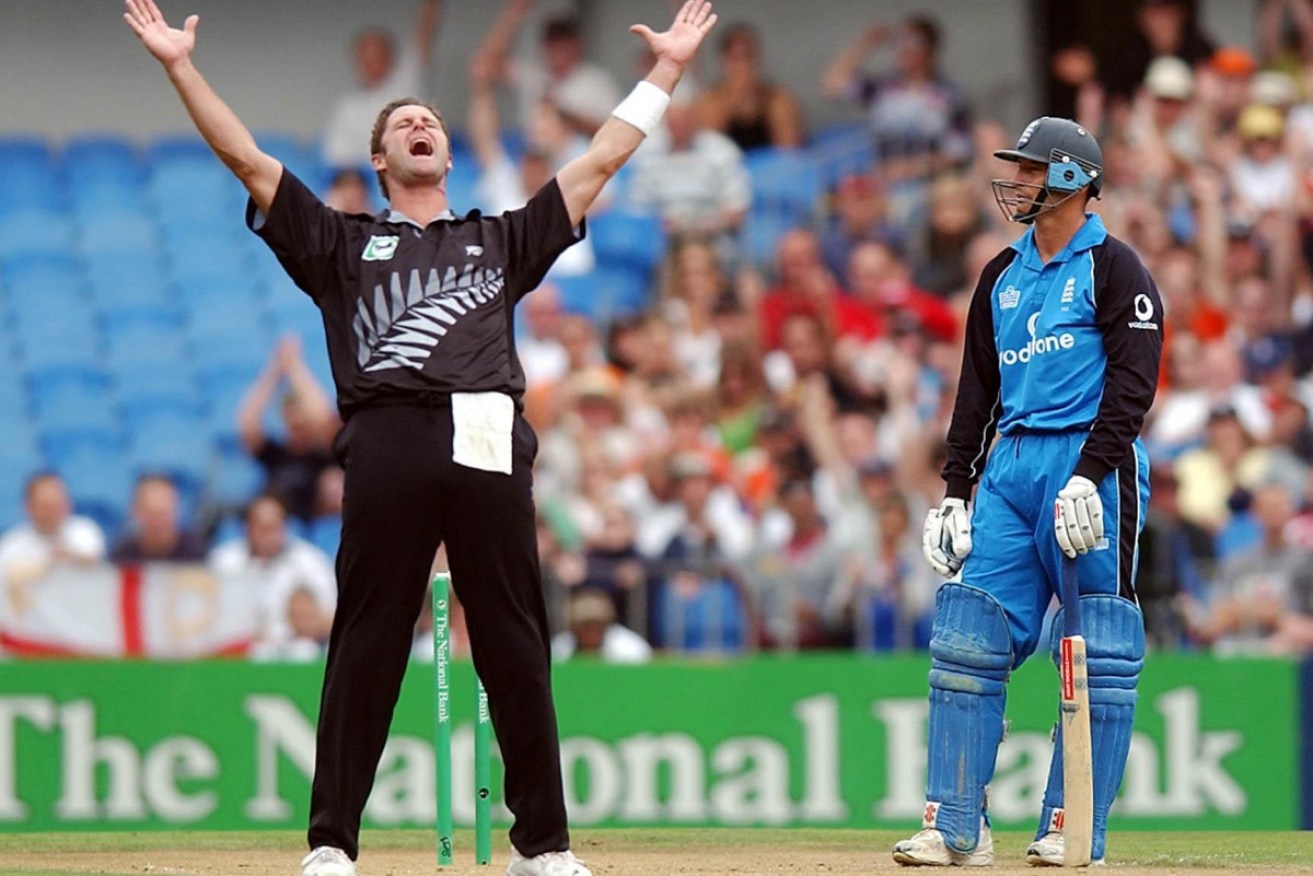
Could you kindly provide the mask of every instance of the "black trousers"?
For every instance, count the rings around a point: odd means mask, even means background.
[[[529,424],[516,417],[512,475],[470,469],[452,462],[452,413],[445,407],[388,407],[363,410],[351,416],[335,447],[346,472],[342,539],[336,563],[339,596],[329,644],[320,709],[308,839],[311,847],[334,846],[356,859],[361,818],[385,743],[411,648],[414,624],[423,606],[432,561],[439,543],[445,543],[455,591],[464,608],[475,667],[488,692],[491,718],[504,761],[505,802],[516,818],[509,838],[527,856],[569,848],[560,766],[558,734],[550,684],[549,635],[539,569],[531,470],[538,443]]]

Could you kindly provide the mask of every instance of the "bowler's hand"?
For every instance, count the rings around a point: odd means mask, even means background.
[[[167,68],[189,57],[195,46],[199,16],[191,15],[185,21],[183,29],[170,28],[153,0],[125,0],[125,21],[141,40],[150,53]]]
[[[938,573],[947,578],[954,576],[961,568],[972,547],[971,514],[966,502],[956,498],[945,498],[940,507],[930,510],[925,521],[923,532],[923,553],[930,566]]]
[[[645,25],[637,24],[630,27],[630,31],[642,37],[647,43],[655,58],[673,63],[682,69],[693,56],[704,39],[717,21],[717,15],[713,13],[710,0],[688,0],[677,14],[671,28],[662,33],[656,33]]]
[[[1104,535],[1103,510],[1097,487],[1090,479],[1077,475],[1071,477],[1067,484],[1058,494],[1055,504],[1054,518],[1055,534],[1059,545],[1066,556],[1073,558],[1094,548]]]

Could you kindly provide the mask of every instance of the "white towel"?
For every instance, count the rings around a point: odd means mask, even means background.
[[[512,474],[512,433],[514,418],[514,405],[510,396],[495,392],[480,393],[453,393],[452,398],[453,438],[453,461],[461,465],[480,470]]]

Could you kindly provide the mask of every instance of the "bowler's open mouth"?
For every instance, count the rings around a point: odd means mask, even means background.
[[[432,156],[434,152],[433,144],[426,140],[422,139],[417,139],[410,144],[410,154],[413,156]]]

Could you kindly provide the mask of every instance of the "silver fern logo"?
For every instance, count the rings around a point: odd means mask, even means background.
[[[481,305],[495,300],[502,290],[504,282],[503,269],[479,269],[467,264],[459,277],[454,267],[448,267],[440,280],[437,268],[430,269],[425,279],[418,269],[411,270],[404,284],[401,273],[393,271],[387,284],[375,285],[372,304],[363,297],[357,301],[357,312],[352,323],[357,341],[357,362],[362,371],[369,372],[398,368],[421,370],[440,341],[463,316]]]

